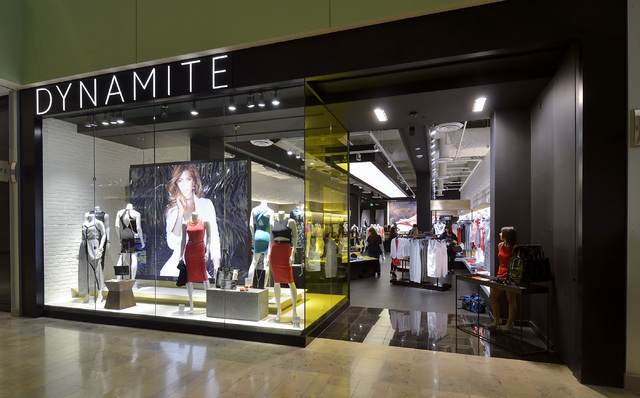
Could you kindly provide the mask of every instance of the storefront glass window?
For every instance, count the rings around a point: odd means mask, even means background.
[[[293,85],[236,91],[223,96],[151,104],[141,107],[102,110],[88,114],[60,115],[43,119],[43,166],[45,305],[58,310],[85,311],[118,317],[137,317],[283,334],[302,335],[347,300],[348,278],[346,251],[347,183],[346,173],[335,168],[336,156],[347,156],[347,134],[322,106],[307,107],[303,83]],[[185,261],[186,280],[181,273],[181,260]]]

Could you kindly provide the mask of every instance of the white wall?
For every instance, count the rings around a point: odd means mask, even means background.
[[[627,275],[627,352],[625,386],[629,389],[640,390],[640,288],[640,238],[640,148],[630,148],[628,154],[628,214]],[[640,57],[640,0],[629,0],[628,4],[629,10],[629,32],[628,36],[629,56],[629,109],[640,109]]]
[[[94,208],[94,138],[77,132],[76,125],[54,119],[44,119],[43,124],[43,191],[45,303],[60,299],[69,299],[72,287],[77,287],[78,252],[81,239],[81,225],[83,221],[84,213]],[[115,213],[126,204],[125,189],[128,185],[130,165],[143,163],[143,152],[137,149],[103,140],[95,140],[95,170],[96,176],[95,203],[110,215],[110,239],[112,243],[107,252],[105,263],[105,278],[113,277],[113,266],[117,261],[120,247],[114,228]]]
[[[490,162],[490,152],[488,152],[483,159],[474,172],[469,178],[464,186],[460,191],[461,199],[466,200],[470,200],[472,209],[482,205],[490,203],[490,187],[491,183]]]

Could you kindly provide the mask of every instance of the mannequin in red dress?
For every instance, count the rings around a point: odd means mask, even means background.
[[[293,319],[297,318],[296,303],[297,305],[297,290],[293,279],[292,266],[298,239],[296,222],[290,218],[285,218],[285,213],[280,211],[272,218],[271,225],[271,246],[268,265],[274,277],[274,295],[276,300],[277,314],[275,318],[276,322],[280,320],[281,314],[280,298],[281,294],[280,283],[289,283],[292,302]]]
[[[192,315],[194,310],[193,303],[193,282],[203,282],[205,290],[210,288],[209,277],[206,268],[206,261],[210,254],[209,247],[210,238],[205,239],[205,232],[207,237],[210,237],[211,230],[209,222],[201,220],[196,212],[192,212],[191,216],[182,226],[182,236],[180,252],[187,268],[187,287],[190,304],[190,312]]]

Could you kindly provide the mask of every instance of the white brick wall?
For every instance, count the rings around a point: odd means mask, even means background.
[[[45,291],[45,303],[70,297],[70,289],[77,287],[78,254],[81,238],[81,226],[85,212],[90,211],[97,205],[110,216],[109,222],[111,246],[107,251],[105,262],[105,279],[114,278],[113,267],[117,261],[120,248],[114,226],[116,213],[126,205],[130,165],[154,163],[154,149],[142,150],[100,139],[95,140],[90,136],[77,133],[76,125],[56,119],[45,119],[43,123],[44,257]],[[188,136],[185,145],[156,150],[155,161],[159,163],[166,162],[184,161],[189,159]],[[94,158],[96,182],[94,194],[93,177],[94,173]]]

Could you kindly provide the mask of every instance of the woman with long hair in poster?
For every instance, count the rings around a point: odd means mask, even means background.
[[[172,175],[167,185],[169,197],[169,203],[166,208],[164,214],[166,226],[166,236],[167,244],[173,252],[171,256],[161,269],[160,276],[168,276],[177,277],[179,273],[177,266],[181,256],[180,249],[182,237],[182,227],[190,218],[192,213],[196,212],[203,221],[207,221],[211,227],[211,236],[205,236],[209,242],[210,254],[215,270],[220,266],[221,256],[220,241],[216,218],[215,208],[211,200],[205,197],[199,172],[194,164],[180,164],[173,167]]]

